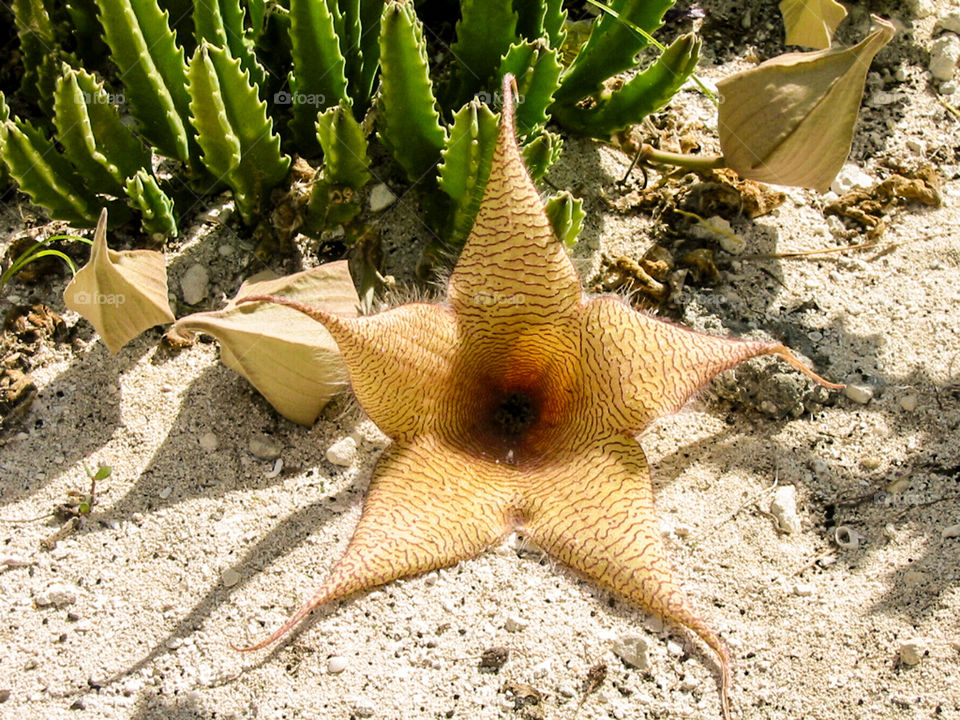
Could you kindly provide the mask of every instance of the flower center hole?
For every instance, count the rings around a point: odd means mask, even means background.
[[[510,392],[503,396],[495,407],[492,418],[494,425],[502,436],[509,438],[519,438],[536,422],[538,414],[536,406],[533,400],[529,395],[519,392]]]

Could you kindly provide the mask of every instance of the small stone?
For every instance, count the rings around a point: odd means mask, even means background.
[[[923,584],[930,578],[927,574],[921,571],[915,570],[908,570],[903,577],[904,584],[909,587],[915,587]]]
[[[344,672],[349,665],[346,657],[335,655],[328,658],[327,669],[327,674],[338,674]]]
[[[231,587],[237,584],[241,578],[240,574],[234,568],[229,568],[223,572],[221,577],[223,584],[227,587]]]
[[[960,11],[954,11],[943,16],[938,19],[936,24],[936,28],[941,29],[960,34]]]
[[[180,281],[182,295],[184,303],[191,306],[199,303],[208,296],[209,284],[209,276],[205,267],[201,263],[196,263],[186,270]]]
[[[667,643],[667,653],[675,657],[680,657],[684,652],[683,646],[679,643],[670,639]]]
[[[830,189],[839,195],[841,195],[853,189],[870,189],[874,183],[873,178],[856,165],[849,163],[843,166],[831,184]]]
[[[955,80],[951,79],[943,82],[940,84],[938,89],[941,95],[950,96],[957,92],[958,86]]]
[[[612,648],[614,653],[627,665],[641,670],[647,670],[649,666],[648,647],[648,643],[642,636],[631,634],[622,636],[614,642]]]
[[[136,694],[143,688],[143,681],[138,678],[131,678],[124,683],[122,687],[122,691],[124,695],[129,696]]]
[[[263,434],[259,434],[252,437],[249,441],[249,451],[255,456],[263,460],[272,462],[280,456],[282,449],[271,436]]]
[[[680,689],[687,692],[692,691],[698,688],[699,684],[695,677],[689,674],[685,674],[682,679],[680,685]]]
[[[691,527],[688,525],[682,523],[678,523],[674,528],[674,533],[677,537],[682,538],[686,538],[690,535],[691,531]]]
[[[173,650],[180,648],[183,644],[183,640],[178,637],[172,637],[166,641],[165,645],[168,649]]]
[[[161,499],[165,499],[169,498],[173,491],[173,488],[170,486],[166,486],[159,492],[159,496]]]
[[[217,436],[211,432],[207,432],[199,437],[198,442],[201,449],[207,452],[213,452],[217,450],[219,443]]]
[[[346,436],[329,447],[326,452],[326,457],[327,461],[335,465],[342,466],[350,466],[355,462],[357,455],[357,442],[352,436]]]
[[[914,138],[909,138],[906,143],[908,149],[920,155],[925,155],[926,151],[926,147],[925,143],[921,140]]]
[[[788,534],[798,533],[801,529],[801,522],[797,511],[796,488],[792,484],[778,487],[770,504],[769,512],[774,516],[781,531]]]
[[[861,459],[861,464],[864,469],[870,470],[874,470],[880,467],[883,461],[878,457],[874,456],[868,456]]]
[[[397,199],[396,195],[392,192],[386,184],[380,183],[372,188],[369,197],[369,207],[372,212],[381,212],[395,203]]]
[[[365,702],[361,701],[362,702],[356,702],[352,704],[353,708],[353,712],[357,717],[364,718],[372,717],[375,713],[373,706]]]
[[[914,666],[920,663],[927,651],[923,640],[916,638],[901,643],[899,650],[900,661],[907,665]]]
[[[899,402],[902,409],[907,412],[911,412],[915,411],[918,405],[918,397],[914,393],[909,395],[906,395],[900,398]]]
[[[513,616],[509,616],[505,622],[504,629],[508,632],[514,633],[523,631],[527,627],[528,623],[520,618]]]
[[[11,689],[5,688],[0,689],[0,703],[6,702],[10,697],[12,692]]]
[[[953,79],[954,71],[960,57],[960,38],[956,35],[948,33],[937,39],[931,46],[928,67],[935,80],[946,81]]]
[[[70,585],[63,583],[54,583],[47,587],[45,590],[35,597],[35,604],[39,607],[53,606],[60,608],[73,604],[77,602],[78,596],[76,588]]]
[[[847,384],[844,389],[844,393],[846,397],[860,404],[867,404],[873,397],[873,390],[870,386],[853,384]]]
[[[557,689],[558,693],[563,696],[568,698],[572,698],[577,694],[575,688],[569,685],[560,685]]]
[[[799,597],[809,597],[813,595],[814,591],[814,585],[807,583],[796,583],[793,588],[793,594]]]
[[[948,527],[942,530],[941,534],[943,539],[949,539],[956,538],[960,537],[960,524],[956,524]]]

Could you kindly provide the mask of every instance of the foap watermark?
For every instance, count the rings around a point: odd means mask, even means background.
[[[92,293],[81,291],[74,296],[74,303],[84,305],[113,305],[118,306],[126,303],[124,294]]]
[[[302,106],[326,107],[324,94],[309,94],[297,92],[291,92],[286,90],[282,90],[275,93],[273,97],[274,105],[285,106],[293,105]]]
[[[123,93],[98,92],[92,93],[81,91],[82,102],[86,105],[105,105],[122,106],[126,104],[126,99]]]
[[[503,95],[500,91],[491,93],[484,91],[480,91],[474,95],[474,99],[486,104],[490,107],[502,107],[503,103]],[[522,105],[525,99],[525,95],[517,93],[513,97],[513,101],[515,105]]]
[[[481,292],[474,295],[474,299],[479,305],[490,306],[503,305],[508,306],[512,305],[516,306],[525,304],[525,296],[520,293],[504,293],[492,292],[494,293]]]

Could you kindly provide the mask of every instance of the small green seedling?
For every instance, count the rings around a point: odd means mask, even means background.
[[[50,243],[61,240],[76,241],[92,245],[92,239],[71,235],[55,235],[37,242],[17,257],[0,277],[0,289],[21,270],[32,262],[45,257],[57,257],[64,261],[70,269],[72,274],[76,276],[77,270],[76,264],[70,257],[61,251],[46,246]]]
[[[98,502],[97,491],[97,483],[111,476],[112,470],[111,466],[100,465],[94,473],[84,462],[84,469],[90,481],[89,492],[73,489],[67,491],[68,500],[55,506],[53,511],[44,517],[52,516],[61,524],[60,528],[55,532],[41,541],[41,545],[47,549],[53,549],[59,541],[74,531],[82,528]]]

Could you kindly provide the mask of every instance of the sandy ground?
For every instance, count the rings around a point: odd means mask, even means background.
[[[112,357],[81,318],[63,313],[82,338],[75,346],[46,343],[34,363],[40,394],[23,423],[0,438],[0,717],[39,718],[718,718],[715,664],[702,647],[567,571],[517,539],[456,567],[390,585],[325,608],[287,643],[254,655],[240,655],[227,646],[260,638],[305,599],[346,546],[384,439],[344,395],[329,406],[313,429],[283,421],[242,379],[220,364],[215,343],[174,352],[158,346],[159,331],[149,332]],[[891,213],[879,249],[799,260],[722,257],[724,275],[717,287],[686,287],[678,305],[686,322],[718,332],[761,333],[787,340],[830,378],[865,387],[861,403],[843,394],[796,417],[777,419],[759,409],[791,387],[793,371],[761,364],[715,386],[640,438],[654,467],[662,526],[687,591],[732,649],[735,673],[732,703],[739,718],[960,718],[960,539],[944,531],[960,522],[960,345],[960,192],[956,119],[939,103],[923,74],[934,21],[951,6],[942,2],[934,16],[905,18],[915,29],[877,60],[851,161],[876,180],[888,176],[892,160],[908,168],[932,161],[942,179],[943,208],[910,207]],[[628,190],[615,185],[630,160],[618,151],[574,139],[549,180],[587,197],[588,225],[574,254],[584,277],[592,279],[604,255],[643,254],[655,231],[648,212],[611,209]],[[858,242],[822,213],[829,199],[793,189],[774,214],[733,224],[752,254],[828,248]],[[172,293],[186,269],[199,261],[209,267],[213,283],[207,306],[214,307],[249,273],[250,250],[227,228],[206,224],[189,231],[169,256]],[[89,523],[48,551],[39,546],[57,527],[40,517],[86,483],[82,462],[114,468]],[[401,279],[412,270],[411,238],[423,237],[413,195],[375,218],[390,249],[387,268]],[[767,511],[776,487],[795,487],[801,530],[784,535]],[[712,109],[692,92],[673,102],[681,124],[711,123]],[[6,303],[36,295],[62,313],[61,280],[33,288],[10,285]],[[705,58],[703,75],[713,79],[742,66],[743,47]],[[328,463],[325,450],[348,435],[358,440],[359,454],[349,468]],[[646,644],[646,669],[628,666],[612,647],[630,636]],[[538,705],[517,709],[509,685],[526,684],[542,694]],[[762,45],[773,33],[760,18],[743,31],[745,46]],[[502,646],[510,652],[498,673],[481,670],[483,652]],[[586,674],[599,662],[607,667],[600,689],[584,695]],[[3,228],[7,242],[23,232],[14,207],[7,207]],[[283,465],[250,452],[256,440],[270,444]],[[837,525],[859,541],[841,548],[834,539]],[[755,386],[751,401],[738,400],[737,384]],[[849,36],[866,29],[862,10]]]

